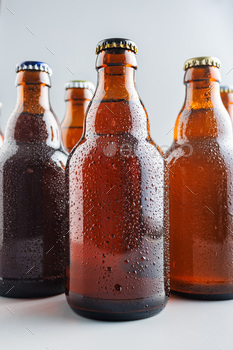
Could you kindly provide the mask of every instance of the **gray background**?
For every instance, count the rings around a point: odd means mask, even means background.
[[[182,65],[187,58],[200,55],[216,55],[222,62],[222,77],[224,83],[233,83],[233,0],[157,1],[117,0],[113,2],[105,0],[75,0],[8,0],[3,1],[0,22],[0,99],[3,103],[1,125],[4,130],[8,117],[14,106],[16,98],[16,90],[14,86],[15,75],[14,68],[16,63],[25,60],[43,60],[49,63],[53,69],[51,98],[54,109],[61,121],[64,114],[64,81],[76,78],[96,81],[95,62],[95,44],[103,38],[119,36],[128,37],[135,41],[139,48],[137,81],[138,89],[149,114],[153,138],[162,146],[170,143],[172,138],[172,128],[184,98],[183,74]],[[32,300],[21,300],[0,298],[0,348],[6,350],[75,350],[79,349],[92,350],[160,349],[165,350],[232,350],[233,336],[232,329],[233,301],[211,302],[187,300],[172,296],[165,310],[158,316],[141,321],[122,323],[106,323],[84,319],[74,314],[68,306],[63,295],[57,297]]]
[[[96,82],[95,59],[95,46],[99,40],[109,37],[123,37],[130,38],[135,41],[139,49],[138,58],[137,87],[148,112],[151,126],[152,137],[162,147],[170,144],[173,136],[173,126],[184,99],[183,70],[183,64],[186,59],[195,56],[210,55],[219,57],[222,63],[221,73],[223,84],[233,84],[233,0],[198,0],[192,1],[182,0],[178,1],[156,0],[118,0],[114,1],[106,0],[85,0],[81,1],[69,0],[3,0],[2,5],[0,27],[0,42],[1,46],[0,65],[0,100],[3,104],[1,126],[4,131],[9,116],[15,104],[16,96],[16,90],[14,86],[15,76],[14,70],[16,63],[26,60],[41,60],[50,64],[53,70],[51,96],[52,105],[59,119],[63,118],[65,109],[64,100],[64,84],[67,80],[76,79],[86,79]]]

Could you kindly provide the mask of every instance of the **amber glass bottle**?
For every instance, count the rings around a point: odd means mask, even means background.
[[[66,107],[67,105],[65,117],[61,125],[62,131],[62,137],[63,143],[67,151],[70,152],[80,139],[82,135],[83,131],[83,125],[85,113],[91,99],[94,93],[94,86],[91,82],[85,81],[76,80],[66,83],[65,88],[66,90],[65,95]]]
[[[233,123],[233,86],[221,86],[220,89],[221,96],[223,103],[229,114],[232,121]]]
[[[16,72],[17,100],[15,109],[9,119],[6,129],[5,139],[0,151],[0,238],[0,295],[10,297],[35,297],[46,296],[60,293],[64,291],[65,264],[64,251],[65,221],[65,168],[67,157],[61,142],[61,133],[57,118],[51,108],[49,99],[50,77],[51,70],[47,64],[40,62],[28,61],[16,66]]]
[[[170,229],[171,264],[171,291],[195,298],[208,299],[228,299],[233,298],[233,241],[232,237],[233,227],[233,146],[231,121],[227,112],[223,105],[220,95],[220,63],[218,59],[211,57],[198,57],[186,61],[184,67],[185,71],[184,82],[186,89],[186,95],[184,105],[175,123],[174,136],[174,141],[167,155],[169,171]]]
[[[80,142],[73,150],[68,158],[67,175],[69,203],[70,257],[67,268],[67,299],[72,309],[81,315],[92,318],[110,320],[130,320],[143,318],[155,315],[164,308],[168,295],[167,273],[164,259],[166,243],[164,208],[164,161],[160,152],[150,137],[148,117],[135,86],[135,71],[137,67],[135,54],[137,50],[134,43],[125,39],[108,39],[99,43],[96,50],[97,56],[96,68],[98,72],[98,86],[89,107],[85,122],[85,130]]]
[[[0,148],[2,146],[4,139],[4,137],[2,132],[0,129]],[[1,113],[2,104],[1,102],[0,105],[0,111]]]

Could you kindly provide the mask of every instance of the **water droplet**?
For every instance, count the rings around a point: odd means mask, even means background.
[[[115,291],[118,293],[122,292],[122,286],[118,284],[115,284]]]

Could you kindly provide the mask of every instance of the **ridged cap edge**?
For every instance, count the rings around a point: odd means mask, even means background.
[[[218,68],[220,68],[221,64],[219,59],[215,57],[207,56],[202,56],[204,57],[199,57],[191,58],[185,61],[183,69],[185,70],[192,67],[203,66],[214,66]]]
[[[51,77],[52,73],[52,70],[47,63],[34,61],[26,61],[16,65],[16,73],[18,73],[20,71],[31,70],[31,71],[35,70],[36,71],[40,71],[48,73]]]
[[[65,88],[66,90],[70,88],[82,88],[90,90],[93,94],[95,90],[95,87],[93,83],[89,81],[73,80],[75,81],[69,81],[65,84]]]
[[[113,38],[109,39],[106,39],[101,41],[97,44],[95,53],[97,54],[104,50],[114,48],[120,48],[127,49],[137,54],[138,50],[136,45],[133,41],[129,39],[117,38]]]
[[[220,93],[232,93],[233,91],[233,85],[229,85],[231,86],[220,86]]]

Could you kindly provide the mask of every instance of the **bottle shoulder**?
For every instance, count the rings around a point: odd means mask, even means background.
[[[61,131],[60,126],[58,120],[56,116],[52,110],[45,110],[43,114],[32,113],[24,110],[22,111],[13,111],[8,121],[6,128],[5,139],[8,141],[14,141],[21,144],[27,143],[31,144],[35,144],[44,143],[56,149],[60,149],[61,139]]]
[[[1,168],[8,164],[18,167],[21,163],[21,165],[30,163],[36,166],[41,166],[43,165],[48,167],[56,165],[64,170],[67,162],[68,155],[62,148],[58,149],[55,149],[45,144],[39,144],[17,143],[14,141],[7,141],[5,140],[2,147],[0,149],[0,166]]]
[[[232,133],[232,124],[228,114],[226,110],[222,105],[218,107],[209,109],[203,108],[194,109],[194,108],[187,109],[183,107],[177,118],[175,123],[174,134],[175,139],[181,142],[197,138],[204,137],[216,138],[220,136],[225,137],[229,137]]]
[[[93,99],[90,103],[88,109],[85,120],[85,127],[87,135],[92,133],[103,134],[112,134],[133,133],[148,135],[148,119],[147,114],[144,107],[139,99],[136,101],[128,101],[123,99],[119,100],[106,100],[108,99],[99,100]]]
[[[150,165],[156,163],[163,168],[164,159],[158,146],[150,139],[139,139],[131,134],[122,134],[120,135],[101,135],[81,139],[80,141],[72,151],[69,156],[68,163],[68,167],[75,168],[94,162],[101,164],[111,162],[116,162],[120,165],[124,166],[125,163],[135,160],[140,164]]]
[[[188,167],[197,168],[200,164],[213,167],[220,165],[224,168],[229,168],[233,170],[233,134],[231,137],[223,138],[196,138],[192,140],[187,140],[186,142],[178,143],[174,141],[171,146],[166,153],[166,160],[169,168],[177,167]]]

